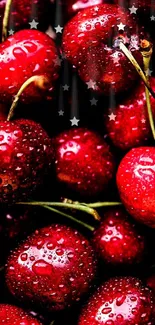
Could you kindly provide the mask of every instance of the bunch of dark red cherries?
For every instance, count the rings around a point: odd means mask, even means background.
[[[99,0],[60,1],[38,0],[0,0],[0,27],[1,31],[0,58],[0,245],[0,283],[1,287],[0,308],[0,325],[100,325],[155,325],[155,258],[154,254],[155,202],[155,129],[154,125],[155,107],[154,49],[155,4],[150,0],[103,1]],[[151,51],[148,67],[142,52],[142,44],[148,44],[144,54]],[[136,67],[123,50],[121,43],[136,61]],[[46,33],[50,24],[56,33]]]

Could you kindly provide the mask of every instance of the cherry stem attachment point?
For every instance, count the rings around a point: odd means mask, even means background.
[[[42,206],[58,207],[65,208],[74,209],[80,211],[82,211],[88,214],[92,215],[95,220],[100,221],[101,218],[100,217],[96,210],[86,205],[79,204],[75,203],[71,203],[53,202],[37,202],[33,201],[35,202],[18,202],[15,204],[25,205]]]
[[[7,121],[10,121],[13,115],[15,109],[17,105],[21,95],[26,88],[32,83],[34,83],[36,87],[40,88],[41,89],[45,89],[48,81],[47,77],[46,77],[43,75],[36,75],[29,78],[29,79],[25,81],[19,90],[14,99],[8,114]]]
[[[141,53],[143,57],[144,70],[145,72],[146,78],[149,84],[149,70],[150,62],[153,51],[152,44],[146,40],[142,40],[141,43]],[[145,85],[145,91],[147,107],[148,114],[149,120],[150,125],[152,133],[154,139],[155,141],[155,128],[153,116],[150,99],[150,94],[148,89]]]
[[[155,93],[151,88],[149,83],[146,77],[146,76],[138,63],[135,59],[132,54],[124,44],[123,42],[120,42],[120,48],[121,50],[126,56],[135,68],[138,73],[143,81],[145,85],[153,97],[155,98]]]
[[[67,218],[76,223],[77,223],[82,226],[93,232],[95,229],[95,228],[82,221],[77,219],[72,216],[65,213],[61,211],[51,207],[44,205],[46,206],[42,206],[45,208],[53,212],[63,216]]]
[[[7,39],[8,27],[9,17],[12,1],[13,0],[7,0],[6,3],[5,8],[3,21],[2,26],[2,42],[3,42]]]

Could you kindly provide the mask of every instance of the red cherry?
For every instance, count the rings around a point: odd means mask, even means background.
[[[0,124],[0,203],[8,202],[12,203],[18,199],[30,197],[31,193],[42,183],[43,177],[48,170],[49,173],[53,157],[53,151],[50,139],[47,134],[39,124],[33,121],[22,119],[24,120],[17,120],[13,122],[1,121]]]
[[[6,273],[6,279],[8,287],[13,295],[23,301],[31,301],[32,303],[41,305],[51,311],[61,310],[80,300],[81,296],[88,291],[95,274],[96,268],[96,262],[93,250],[86,238],[76,231],[68,227],[61,225],[54,225],[38,230],[19,246],[11,255],[8,261]]]
[[[152,289],[155,294],[155,274],[152,274],[152,275],[148,277],[146,283],[147,281],[147,286]]]
[[[109,113],[104,116],[105,123],[108,134],[112,141],[115,146],[123,150],[127,150],[133,147],[139,146],[147,143],[149,138],[151,137],[151,133],[146,103],[145,90],[144,85],[142,82],[132,94],[131,96],[127,98],[124,102],[120,104],[114,109],[110,108]],[[155,100],[152,96],[150,97],[152,110],[155,118]],[[151,78],[150,82],[153,90],[155,90],[155,78]],[[109,117],[112,112],[115,116],[114,120],[111,120]]]
[[[96,6],[100,4],[108,2],[105,0],[71,0],[65,1],[67,0],[63,0],[61,1],[65,14],[66,14],[66,18],[67,20],[71,18],[73,16],[79,11],[92,6]]]
[[[84,307],[79,319],[78,325],[100,325],[98,324],[107,325],[147,325],[145,324],[154,325],[155,320],[154,305],[155,303],[152,291],[145,287],[139,279],[131,277],[117,277],[111,279],[98,288],[97,292],[90,298],[86,306]]]
[[[113,265],[118,264],[118,265],[125,264],[131,264],[140,262],[144,256],[144,251],[145,245],[144,238],[138,231],[135,224],[130,220],[126,212],[121,208],[115,208],[108,210],[104,213],[104,217],[99,226],[95,231],[93,235],[93,241],[95,249],[99,254],[99,255],[105,262]]]
[[[24,30],[16,33],[0,45],[0,72],[1,76],[0,83],[0,101],[5,103],[9,102],[10,103],[12,102],[15,95],[16,95],[20,88],[26,80],[35,75],[43,75],[48,81],[47,89],[41,89],[34,84],[29,85],[20,98],[23,102],[28,103],[33,101],[37,101],[50,94],[53,88],[55,79],[58,77],[58,65],[57,61],[58,57],[56,47],[53,40],[48,36],[43,33],[36,30]]]
[[[133,83],[139,78],[135,69],[119,48],[119,38],[121,34],[124,44],[128,44],[129,49],[140,64],[142,64],[142,57],[140,52],[138,51],[139,39],[137,32],[137,27],[132,19],[131,15],[126,12],[120,7],[115,5],[102,4],[97,6],[95,6],[85,9],[80,12],[71,20],[67,24],[64,29],[63,38],[63,50],[67,58],[77,68],[82,80],[86,83],[89,88],[107,95],[112,92],[117,94],[129,90],[129,88],[133,87]]]
[[[41,323],[40,322],[25,311],[22,309],[16,306],[5,304],[0,304],[0,324],[11,325],[41,325]]]
[[[66,131],[61,134],[54,140],[55,152],[55,159],[56,173],[58,181],[65,185],[72,190],[73,190],[82,195],[91,196],[98,194],[106,188],[114,173],[114,159],[110,151],[108,146],[101,136],[94,132],[87,129],[81,128],[75,128],[71,130]]]
[[[26,28],[30,28],[30,23],[34,20],[37,24],[37,28],[46,30],[45,29],[47,28],[49,21],[49,10],[50,4],[49,0],[43,0],[45,1],[39,0],[12,0],[8,22],[8,30],[15,32],[16,31],[20,29]],[[6,6],[7,0],[0,0],[0,32],[2,31],[2,27],[4,15],[5,8]],[[0,37],[1,39],[1,35],[0,33]]]
[[[138,148],[134,148],[129,151],[122,160],[119,166],[117,173],[117,184],[121,199],[128,213],[139,221],[151,227],[155,227],[155,147],[140,147]]]

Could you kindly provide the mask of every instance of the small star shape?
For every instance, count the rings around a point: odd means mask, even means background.
[[[143,124],[147,121],[143,118],[141,121]]]
[[[78,120],[74,115],[74,118],[70,120],[71,122],[71,126],[75,126],[73,125],[78,126],[78,124],[80,120]]]
[[[15,32],[11,29],[7,32],[9,32],[9,35],[13,35],[14,33]]]
[[[125,26],[122,22],[118,25],[117,26],[119,30],[124,30],[124,29],[126,25]]]
[[[29,22],[31,30],[32,29],[34,29],[32,28],[37,29],[37,25],[40,24],[33,19],[32,22]]]
[[[130,12],[130,14],[137,14],[137,12],[138,8],[136,8],[133,4],[131,8],[129,8]]]
[[[54,27],[56,31],[56,33],[62,33],[63,27],[62,28],[59,24],[57,27]]]
[[[64,111],[63,110],[59,110],[58,112],[59,116],[63,116],[64,115]]]
[[[114,55],[113,60],[113,62],[116,64],[118,64],[120,60],[120,58],[119,57],[115,57]]]
[[[113,121],[111,120],[115,121],[116,117],[116,114],[115,116],[112,112],[110,115],[108,115],[110,121]]]
[[[94,10],[97,11],[100,9],[96,6],[95,8],[94,6]]]
[[[155,21],[155,16],[153,15],[150,17],[151,21]]]
[[[88,87],[88,89],[93,88],[91,89],[96,89],[96,82],[94,82],[91,78],[90,81],[86,83]]]
[[[146,76],[151,76],[153,72],[152,70],[148,69],[146,72]]]
[[[61,64],[62,60],[58,57],[52,61],[56,64],[55,65],[61,66]]]
[[[95,105],[96,106],[98,101],[98,99],[97,101],[94,97],[90,100],[91,106]]]
[[[68,91],[69,89],[69,87],[66,83],[63,87],[62,85],[64,91]]]
[[[61,57],[62,59],[66,59],[66,57],[65,53],[61,53]]]

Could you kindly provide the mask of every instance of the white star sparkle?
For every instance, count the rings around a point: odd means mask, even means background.
[[[88,87],[88,89],[92,89],[90,88],[95,89],[96,89],[96,82],[91,79],[90,80],[90,81],[86,83]]]
[[[110,121],[115,121],[116,117],[116,114],[115,116],[112,112],[110,115],[108,115]]]
[[[9,35],[13,35],[14,33],[15,32],[11,29],[8,31]]]
[[[62,27],[59,25],[56,27],[53,28],[56,30],[56,33],[62,33],[63,27]]]
[[[146,121],[147,120],[143,119],[140,121],[144,124]]]
[[[151,76],[153,72],[152,70],[148,69],[146,72],[146,76]]]
[[[137,9],[133,4],[132,7],[129,8],[130,12],[130,14],[137,14],[138,7]]]
[[[62,87],[64,91],[68,91],[69,89],[69,85],[66,84],[63,86]]]
[[[63,110],[59,110],[58,112],[59,116],[63,116],[64,115],[64,111]]]
[[[38,26],[39,22],[36,22],[33,18],[32,22],[29,22],[31,30],[32,29],[34,29],[32,28],[37,29],[37,24]]]
[[[155,16],[153,15],[150,17],[151,21],[155,21]]]
[[[78,124],[80,120],[78,120],[74,115],[74,118],[70,120],[71,124],[71,126],[75,126],[73,125],[78,126]]]
[[[124,30],[126,25],[125,26],[122,22],[118,25],[117,26],[119,30]]]

